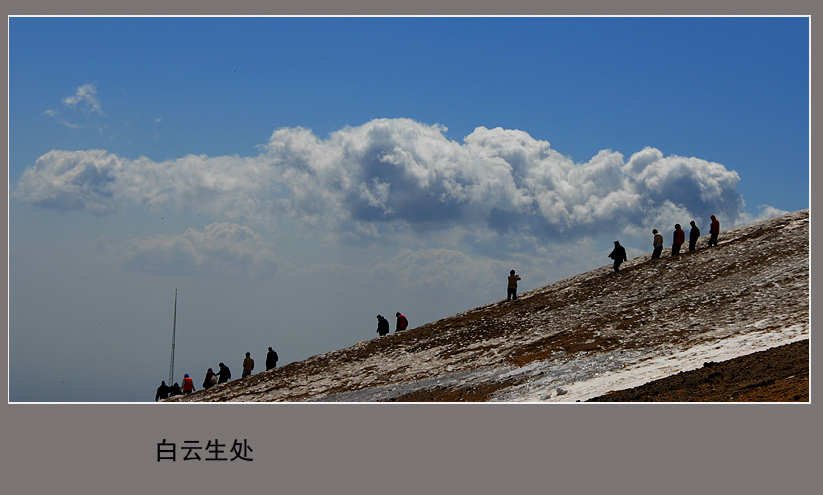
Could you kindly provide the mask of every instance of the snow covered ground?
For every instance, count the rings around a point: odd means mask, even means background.
[[[707,237],[700,239],[699,250],[672,258],[667,248],[660,260],[650,260],[649,254],[630,259],[616,275],[609,265],[523,294],[517,303],[496,302],[398,334],[377,338],[203,391],[177,401],[297,401],[352,402],[404,401],[575,402],[703,366],[704,361],[722,361],[810,337],[809,310],[809,211],[804,210],[721,233],[719,247],[706,248]]]

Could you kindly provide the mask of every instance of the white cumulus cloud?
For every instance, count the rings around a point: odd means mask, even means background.
[[[86,208],[90,213],[103,214],[111,212],[115,207],[117,202],[123,199],[115,196],[115,189],[124,179],[123,160],[102,150],[74,151],[53,150],[38,158],[34,166],[25,170],[14,193],[15,197],[39,207],[70,210]]]
[[[159,163],[145,158],[129,160],[101,150],[48,152],[23,174],[13,193],[14,198],[36,206],[59,209],[85,209],[96,214],[107,214],[123,204],[153,208],[171,206],[225,221],[270,228],[276,216],[289,216],[299,224],[347,238],[374,241],[403,234],[438,233],[460,227],[468,242],[514,245],[513,238],[531,239],[524,246],[559,238],[582,238],[598,233],[618,234],[655,227],[663,231],[667,227],[657,223],[675,219],[683,224],[715,214],[729,227],[750,220],[742,196],[736,191],[739,175],[720,164],[693,157],[667,156],[651,146],[633,154],[627,162],[621,153],[605,149],[586,162],[577,163],[522,131],[479,127],[461,143],[447,139],[441,125],[426,125],[407,119],[378,119],[356,127],[345,127],[320,140],[309,128],[278,128],[256,157],[191,155]]]

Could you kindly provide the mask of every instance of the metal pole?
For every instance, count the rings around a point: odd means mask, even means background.
[[[171,354],[171,358],[169,376],[169,386],[173,385],[174,360],[175,348],[176,319],[177,295],[177,289],[175,289],[174,315],[173,326],[172,341]]]

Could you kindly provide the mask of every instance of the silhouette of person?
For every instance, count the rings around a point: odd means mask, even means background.
[[[696,247],[696,244],[700,236],[700,231],[693,220],[690,223],[691,226],[689,240],[689,251],[694,251]]]
[[[206,389],[211,387],[215,384],[213,380],[213,379],[215,375],[212,369],[213,368],[208,368],[207,372],[205,376],[204,381],[202,385],[204,389]]]
[[[711,215],[710,218],[712,221],[710,227],[710,238],[708,243],[708,247],[714,246],[718,246],[718,237],[720,229],[720,223],[717,219],[715,215]]]
[[[169,396],[170,389],[165,383],[165,381],[161,381],[161,385],[157,389],[155,399],[157,401],[168,398]]]
[[[268,347],[268,350],[266,360],[266,370],[270,370],[276,367],[277,362],[279,357],[276,351],[274,351],[272,347]]]
[[[685,241],[685,232],[681,228],[680,224],[675,224],[675,230],[673,236],[672,252],[672,256],[679,256],[680,250],[682,245]]]
[[[178,382],[176,382],[170,387],[169,388],[169,397],[180,395],[182,395],[182,390],[181,392],[180,386]]]
[[[508,277],[507,296],[507,301],[511,300],[516,301],[517,299],[517,289],[518,285],[517,282],[522,279],[520,276],[515,274],[515,270],[511,270]]]
[[[652,232],[654,235],[653,246],[654,248],[651,259],[659,259],[662,252],[664,240],[663,235],[659,233],[657,229],[653,229]]]
[[[243,362],[243,371],[241,377],[251,376],[254,365],[254,360],[250,356],[250,352],[245,353],[245,358]]]
[[[228,382],[231,378],[231,373],[229,368],[225,364],[221,362],[219,363],[218,378],[218,384],[221,383]]]
[[[379,336],[383,336],[389,334],[390,330],[389,324],[388,320],[381,315],[377,315],[378,323],[377,332]]]
[[[612,252],[607,256],[615,261],[613,266],[614,272],[619,272],[619,267],[622,262],[627,261],[627,257],[626,253],[625,248],[620,245],[618,240],[613,242],[615,246]]]

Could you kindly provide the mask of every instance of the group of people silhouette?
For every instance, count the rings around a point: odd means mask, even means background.
[[[185,373],[182,387],[176,382],[168,387],[163,380],[156,393],[155,401],[178,395],[186,395],[195,391],[193,380]],[[211,367],[207,371],[202,386],[205,390],[217,384],[228,382],[231,378],[231,371],[222,361],[216,374]],[[620,265],[627,260],[627,255],[624,247],[616,239],[614,250],[607,256],[614,261],[613,268],[614,272],[619,272]],[[671,257],[679,256],[681,248],[685,241],[685,233],[678,222],[674,228]],[[507,294],[507,301],[517,301],[517,282],[522,279],[512,269],[508,277]],[[710,234],[707,247],[717,246],[720,227],[720,223],[715,215],[711,215]],[[653,250],[651,259],[659,259],[662,252],[664,240],[663,235],[659,233],[657,229],[653,229]],[[695,222],[691,220],[690,225],[689,244],[688,251],[696,250],[697,242],[700,237],[700,231]],[[390,334],[390,324],[386,318],[378,314],[377,334],[381,337]],[[243,363],[242,378],[251,375],[254,368],[254,361],[247,351]],[[266,371],[270,370],[276,367],[279,355],[269,346],[266,361]],[[399,312],[395,312],[397,319],[395,333],[408,329],[408,318]]]
[[[620,241],[614,241],[614,248],[609,256],[614,262],[614,272],[620,272],[620,266],[624,261],[628,261],[626,254],[626,248],[620,245]],[[686,235],[679,223],[674,225],[674,233],[672,239],[672,256],[680,256],[680,249],[686,241]],[[514,269],[509,274],[506,297],[506,301],[517,301],[517,281],[520,280],[520,275],[515,274]],[[720,235],[720,222],[715,215],[711,215],[711,224],[709,227],[709,241],[707,247],[717,246],[717,236]],[[663,251],[663,234],[652,228],[652,234],[654,235],[652,259],[658,259]],[[692,228],[689,232],[689,251],[694,251],[697,247],[697,240],[700,239],[700,231],[693,219],[689,224]]]
[[[614,243],[614,250],[607,256],[613,260],[613,268],[614,272],[619,272],[619,268],[622,263],[627,260],[627,256],[625,248],[616,240]],[[672,249],[672,257],[678,257],[682,246],[685,242],[685,233],[682,229],[679,223],[674,226]],[[521,277],[515,273],[515,270],[511,270],[508,277],[507,294],[507,301],[517,301],[517,281],[521,280]],[[711,215],[710,234],[707,247],[717,246],[720,229],[720,223],[715,215]],[[657,229],[653,229],[653,250],[651,259],[659,259],[662,252],[664,241],[663,235],[659,233]],[[697,242],[700,237],[700,231],[695,222],[691,220],[690,225],[689,242],[688,251],[695,251],[697,246]]]
[[[682,246],[685,242],[685,233],[678,222],[674,227],[671,257],[678,257]],[[614,272],[618,272],[620,264],[627,259],[625,248],[619,244],[619,241],[614,241],[615,247],[613,251],[607,256],[615,261],[613,266]],[[711,215],[710,234],[707,247],[717,246],[720,227],[720,223],[715,215]],[[659,233],[657,229],[653,229],[652,232],[654,236],[653,245],[654,249],[652,253],[651,259],[659,259],[662,252],[664,240],[663,235]],[[695,251],[700,237],[700,231],[695,222],[691,220],[690,225],[689,242],[688,251]]]
[[[390,333],[390,325],[387,319],[378,313],[377,317],[378,323],[376,334],[377,332],[380,337],[386,335]],[[408,319],[404,315],[399,312],[396,312],[396,324],[395,333],[408,329]]]
[[[177,381],[172,386],[167,386],[164,380],[157,389],[155,399],[156,402],[163,399],[178,395],[188,395],[196,390],[192,379],[188,374],[184,374],[182,388]],[[212,368],[208,368],[202,386],[203,389],[207,389],[218,384],[227,382],[231,380],[231,371],[224,363],[220,362],[218,366],[218,371],[215,373]],[[266,370],[268,371],[275,368],[279,357],[277,353],[272,347],[268,347],[266,362]],[[251,375],[254,368],[254,361],[251,357],[250,352],[246,352],[243,362],[243,372],[241,378]]]

